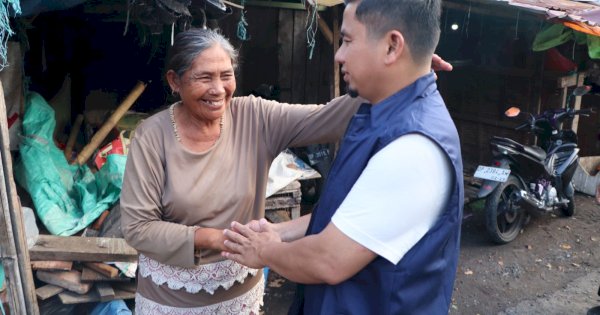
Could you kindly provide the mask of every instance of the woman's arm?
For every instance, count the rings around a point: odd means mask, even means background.
[[[264,125],[263,131],[265,140],[270,149],[271,153],[275,156],[285,148],[303,146],[320,143],[329,143],[338,141],[344,133],[351,118],[364,100],[360,98],[352,98],[346,95],[332,100],[324,105],[308,105],[280,103],[256,98],[252,100],[260,112],[260,120]]]
[[[164,157],[160,155],[162,144],[156,130],[160,130],[160,125],[153,120],[137,128],[135,137],[131,143],[127,161],[121,194],[121,218],[122,230],[126,241],[139,252],[153,259],[166,264],[188,267],[194,266],[195,235],[198,228],[170,222],[163,221],[163,210],[161,204],[165,180]]]

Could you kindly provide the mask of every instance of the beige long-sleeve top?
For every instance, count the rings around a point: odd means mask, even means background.
[[[360,104],[360,100],[344,96],[333,100],[326,105],[288,105],[249,96],[233,98],[225,114],[223,129],[220,137],[211,149],[202,153],[191,152],[177,141],[168,110],[157,113],[139,125],[130,147],[121,195],[122,228],[127,242],[145,256],[164,264],[182,267],[193,267],[197,264],[212,263],[223,260],[218,251],[201,250],[199,263],[194,255],[194,232],[197,227],[227,228],[232,221],[245,222],[264,217],[264,199],[270,163],[286,147],[302,146],[310,144],[333,142],[340,138],[347,126],[349,120]],[[146,295],[155,296],[165,296],[160,291],[169,289],[165,286],[152,287]]]

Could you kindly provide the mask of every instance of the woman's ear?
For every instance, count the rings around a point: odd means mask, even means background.
[[[172,70],[168,70],[166,74],[166,78],[170,87],[172,92],[178,92],[180,89],[180,81],[179,77],[176,72]]]

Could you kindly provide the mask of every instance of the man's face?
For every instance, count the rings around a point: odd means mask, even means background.
[[[378,41],[368,38],[368,33],[365,25],[357,20],[355,14],[356,8],[360,2],[352,2],[345,7],[341,29],[342,43],[335,56],[335,60],[340,64],[344,80],[347,84],[348,88],[348,92],[352,97],[358,95],[370,101],[376,92],[377,82],[377,61]]]

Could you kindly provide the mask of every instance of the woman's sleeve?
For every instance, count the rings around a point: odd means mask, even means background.
[[[304,146],[312,144],[335,142],[341,138],[351,118],[356,112],[361,103],[366,102],[360,98],[352,98],[345,95],[334,99],[325,105],[284,104],[271,101],[261,100],[264,104],[263,109],[263,120],[265,124],[265,136],[273,154],[276,155],[285,148]]]
[[[122,230],[127,243],[146,256],[165,264],[186,267],[194,266],[194,233],[197,228],[169,222],[162,221],[161,197],[163,192],[165,178],[163,162],[160,154],[159,141],[153,141],[144,135],[143,130],[138,129],[129,149],[120,201]]]

